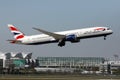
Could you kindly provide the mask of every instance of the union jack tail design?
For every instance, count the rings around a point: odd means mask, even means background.
[[[24,34],[20,31],[14,26],[10,24],[8,24],[8,26],[11,32],[14,36],[15,39],[18,40],[24,38]]]

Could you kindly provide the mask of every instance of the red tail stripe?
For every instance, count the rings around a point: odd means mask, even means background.
[[[20,35],[16,37],[16,39],[20,39],[24,37],[24,35]]]
[[[15,31],[19,31],[14,27],[10,27],[10,30]]]

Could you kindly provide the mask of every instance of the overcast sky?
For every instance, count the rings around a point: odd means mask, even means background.
[[[120,57],[120,0],[0,0],[0,38],[1,36],[0,43],[0,50],[3,52],[33,52],[33,56],[34,58],[40,56],[63,56],[67,57],[71,56],[78,57],[113,57],[114,54],[118,54]],[[102,37],[98,38],[94,38],[82,40],[78,43],[72,44],[69,42],[67,42],[66,46],[61,48],[57,46],[57,43],[48,44],[42,45],[21,45],[11,44],[5,40],[12,39],[13,39],[13,37],[7,27],[7,24],[12,24],[14,25],[27,35],[40,34],[42,34],[41,33],[32,29],[32,27],[35,27],[43,29],[51,32],[68,30],[82,28],[97,26],[105,26],[109,27],[113,30],[114,34],[107,36],[107,40],[105,41]]]

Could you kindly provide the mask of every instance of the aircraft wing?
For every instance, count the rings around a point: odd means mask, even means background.
[[[58,40],[62,39],[66,37],[65,35],[62,35],[50,32],[40,29],[36,28],[32,28],[43,33],[53,37]]]

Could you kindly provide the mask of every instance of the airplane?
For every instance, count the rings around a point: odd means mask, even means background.
[[[58,47],[59,45],[60,47],[65,46],[66,42],[68,42],[75,43],[80,42],[81,39],[85,39],[90,38],[99,37],[103,36],[104,38],[104,40],[106,40],[106,36],[112,34],[113,32],[110,28],[106,27],[95,27],[80,29],[71,30],[58,32],[51,32],[47,31],[37,28],[32,28],[38,31],[44,33],[42,34],[27,36],[19,30],[14,26],[12,24],[8,24],[8,26],[11,32],[14,36],[14,40],[7,40],[11,43],[17,44],[32,45],[44,44],[51,43],[58,43]]]

